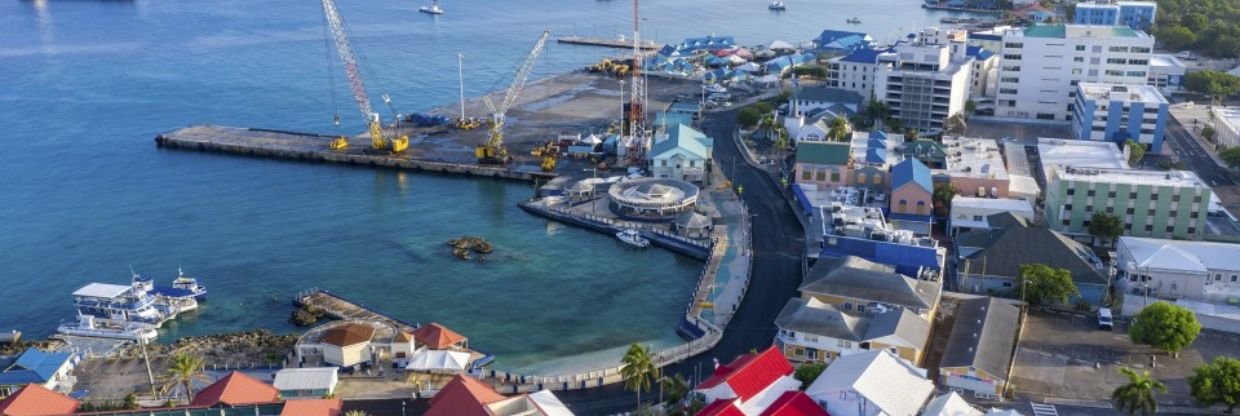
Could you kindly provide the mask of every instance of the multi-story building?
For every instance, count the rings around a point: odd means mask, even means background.
[[[1072,121],[1076,86],[1079,82],[1098,82],[1126,85],[1143,85],[1147,83],[1154,38],[1144,32],[1124,27],[1072,25],[1039,25],[1026,28],[1009,28],[1003,31],[1003,37],[995,115],[999,117],[1063,121]]]
[[[774,322],[779,329],[775,339],[776,346],[780,346],[789,360],[801,362],[830,362],[841,356],[869,350],[888,350],[913,363],[921,362],[930,331],[930,321],[906,309],[887,310],[881,307],[867,313],[849,314],[831,304],[814,299],[791,298]],[[866,305],[857,305],[861,309]]]
[[[1054,172],[1070,167],[1079,168],[1129,169],[1128,158],[1128,149],[1122,148],[1111,142],[1095,142],[1078,140],[1039,138],[1037,147],[1040,165],[1043,175],[1042,180],[1043,184],[1049,183]],[[1009,150],[1015,146],[1008,146]]]
[[[1229,148],[1229,147],[1240,146],[1240,107],[1214,107],[1210,110],[1213,115],[1213,128],[1215,132],[1215,141],[1219,146]]]
[[[847,185],[854,164],[851,158],[851,143],[839,142],[819,142],[807,141],[797,144],[795,159],[794,178],[798,184],[812,184],[823,188]]]
[[[1078,140],[1111,141],[1121,145],[1129,139],[1144,144],[1154,153],[1161,153],[1165,126],[1168,116],[1168,101],[1156,88],[1146,85],[1124,85],[1082,82],[1077,85],[1074,109],[1073,133]]]
[[[1199,240],[1204,236],[1212,189],[1191,171],[1151,171],[1068,167],[1053,172],[1047,187],[1045,216],[1048,227],[1066,234],[1085,236],[1089,235],[1088,228],[1093,214],[1101,212],[1116,216],[1124,223],[1124,235],[1160,238],[1173,238]]]
[[[912,41],[895,45],[894,52],[879,54],[874,92],[876,97],[887,105],[892,116],[898,118],[905,127],[923,130],[942,130],[946,118],[964,111],[973,80],[971,75],[975,58],[968,55],[967,32],[960,30],[943,30],[936,28],[927,28],[915,36]]]
[[[1182,86],[1184,77],[1186,73],[1186,65],[1172,54],[1154,54],[1151,55],[1149,72],[1146,84],[1157,88],[1166,95],[1180,90]]]
[[[1223,303],[1240,295],[1240,244],[1157,239],[1124,236],[1120,238],[1116,248],[1117,258],[1116,265],[1118,284],[1132,294],[1168,299],[1179,299]]]
[[[1075,5],[1073,23],[1089,25],[1126,26],[1135,29],[1148,30],[1155,20],[1158,5],[1152,1],[1130,1],[1094,0],[1092,1],[1081,1]]]
[[[1009,198],[1010,179],[997,142],[992,139],[957,137],[945,137],[942,139],[947,155],[946,168],[941,173],[948,175],[950,183],[960,195],[997,198]]]
[[[885,53],[892,53],[894,49],[861,48],[857,49],[846,55],[832,58],[828,61],[826,85],[855,92],[867,100],[874,91],[878,67],[878,57]]]

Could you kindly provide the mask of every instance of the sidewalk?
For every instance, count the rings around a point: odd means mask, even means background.
[[[1220,158],[1215,150],[1215,145],[1204,139],[1200,134],[1200,129],[1210,124],[1209,105],[1193,105],[1190,107],[1185,104],[1170,105],[1169,111],[1171,115],[1183,126],[1185,131],[1191,138],[1199,143],[1216,165],[1223,168],[1228,168],[1228,165]],[[1194,120],[1198,121],[1194,125]]]

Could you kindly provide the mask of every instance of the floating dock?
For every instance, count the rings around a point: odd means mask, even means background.
[[[615,48],[624,49],[633,49],[634,43],[631,39],[619,38],[606,38],[573,36],[565,36],[557,39],[559,43]],[[642,50],[657,50],[663,46],[656,42],[647,40],[642,42],[639,46]]]
[[[314,162],[323,162],[473,176],[525,181],[546,180],[553,178],[554,174],[542,172],[535,166],[507,167],[418,159],[408,155],[370,151],[368,139],[351,138],[352,146],[346,151],[332,151],[328,145],[335,136],[297,132],[251,128],[244,128],[209,125],[197,125],[158,135],[155,139],[157,146],[161,147]]]

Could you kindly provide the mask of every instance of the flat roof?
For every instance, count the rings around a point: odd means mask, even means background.
[[[120,285],[100,283],[90,283],[74,292],[73,296],[108,298],[113,298],[120,297],[132,288],[127,285]]]
[[[1067,168],[1057,172],[1058,176],[1064,180],[1113,183],[1125,183],[1135,185],[1167,186],[1178,187],[1201,187],[1209,189],[1209,186],[1194,173],[1186,170],[1172,171],[1152,171],[1128,169]]]
[[[1088,99],[1127,102],[1155,103],[1164,104],[1169,102],[1155,87],[1147,85],[1129,85],[1105,83],[1097,83],[1083,82],[1078,84],[1078,89]]]
[[[1039,138],[1037,147],[1045,178],[1048,182],[1054,170],[1066,167],[1125,169],[1129,168],[1126,158],[1121,150],[1113,142],[1103,141],[1071,140],[1063,139]]]
[[[947,153],[947,168],[943,170],[951,176],[991,179],[1008,179],[1008,172],[996,140],[991,139],[956,137],[944,137],[942,141]]]
[[[1173,55],[1169,54],[1153,54],[1150,56],[1149,65],[1152,67],[1163,67],[1186,68],[1186,65],[1179,59]]]
[[[955,196],[952,200],[952,208],[977,208],[992,209],[1006,211],[1025,211],[1032,212],[1033,208],[1029,201],[1021,199],[1008,199],[984,198],[961,196]]]
[[[293,368],[280,370],[276,373],[273,385],[276,389],[284,391],[293,390],[307,390],[330,389],[334,386],[337,381],[337,368],[333,367],[325,367],[321,368]]]

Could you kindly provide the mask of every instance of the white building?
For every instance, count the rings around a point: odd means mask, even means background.
[[[1120,238],[1117,248],[1117,282],[1127,293],[1161,298],[1180,299],[1221,303],[1240,295],[1240,245],[1225,243],[1146,238],[1125,236]]]
[[[1164,134],[1164,129],[1169,113],[1169,103],[1155,87],[1144,85],[1129,85],[1081,82],[1077,86],[1074,108],[1073,132],[1077,139],[1121,143],[1131,140],[1147,145],[1152,153],[1161,153]]]
[[[1127,148],[1122,150],[1115,144],[1108,142],[1097,142],[1044,138],[1039,138],[1037,146],[1045,182],[1049,183],[1054,172],[1070,167],[1081,168],[1122,169],[1129,169]]]
[[[1152,54],[1150,60],[1150,68],[1146,84],[1157,88],[1166,95],[1181,90],[1183,79],[1186,73],[1186,65],[1172,54]]]
[[[1003,146],[1005,164],[1008,168],[1010,180],[1009,189],[1009,197],[1015,199],[1024,199],[1034,204],[1041,191],[1030,165],[1026,145],[1014,145]]]
[[[831,364],[804,392],[821,405],[833,416],[916,416],[934,391],[934,384],[926,378],[926,370],[917,367],[885,350],[879,350],[854,354],[842,357]]]
[[[854,92],[868,100],[870,96],[874,91],[878,67],[878,58],[881,54],[893,52],[893,49],[883,49],[862,48],[853,51],[847,55],[830,58],[827,67],[827,77],[826,84],[829,86]]]
[[[898,118],[905,127],[926,130],[942,129],[946,119],[955,114],[962,113],[969,98],[973,79],[971,75],[975,59],[968,54],[967,32],[962,30],[943,30],[931,27],[922,31],[910,42],[897,44],[892,52],[879,55],[876,75],[875,96],[886,104],[892,116]]]
[[[1010,28],[1003,31],[1003,46],[1001,56],[995,117],[1065,121],[1071,121],[1076,84],[1080,82],[1100,82],[1129,85],[1143,85],[1147,83],[1154,38],[1143,32],[1123,27],[1072,25],[1038,25],[1025,28]]]
[[[953,235],[961,231],[978,228],[986,229],[990,228],[987,218],[991,215],[1004,212],[1010,212],[1020,217],[1033,221],[1035,217],[1034,207],[1030,201],[1023,199],[1004,199],[982,198],[963,196],[955,196],[952,201],[949,227]]]
[[[277,371],[272,385],[279,390],[282,398],[289,399],[303,397],[315,399],[334,394],[338,379],[338,369],[334,367],[320,367],[316,368],[288,368]]]
[[[1240,146],[1240,107],[1212,107],[1210,110],[1214,116],[1213,127],[1216,133],[1215,141],[1221,146],[1227,148]]]
[[[656,137],[656,141],[650,153],[650,170],[653,177],[658,178],[668,178],[692,182],[699,182],[705,179],[707,162],[712,158],[713,141],[703,133],[683,124],[679,124],[669,128],[667,133]]]
[[[903,350],[906,355],[913,358],[920,357],[929,338],[930,322],[910,310],[902,308],[890,309],[879,306],[866,313],[850,314],[815,298],[792,298],[785,305],[775,322],[779,330],[776,336],[776,345],[781,347],[786,357],[795,362],[831,362],[839,357],[870,350],[890,349],[898,352]]]

